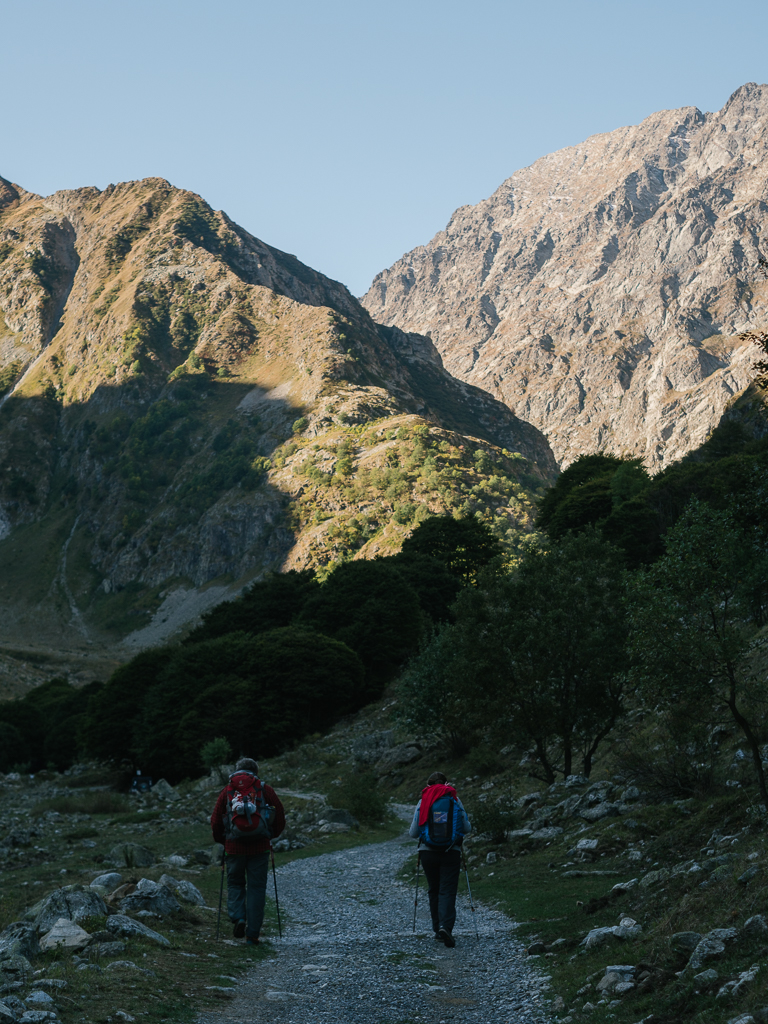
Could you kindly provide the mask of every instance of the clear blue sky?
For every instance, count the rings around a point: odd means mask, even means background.
[[[518,167],[598,132],[637,122],[656,110],[689,105],[717,111],[741,83],[768,80],[768,2],[745,0],[730,8],[722,2],[558,0],[541,3],[495,0],[295,0],[291,2],[168,0],[0,0],[2,127],[0,131],[0,174],[39,193],[157,175],[197,192],[263,240],[287,251],[361,295],[377,272],[445,226],[455,207],[485,198]]]

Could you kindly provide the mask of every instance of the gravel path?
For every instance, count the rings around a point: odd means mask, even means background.
[[[511,920],[501,913],[480,906],[475,915],[480,935],[478,942],[467,897],[459,895],[455,949],[448,949],[433,939],[424,890],[420,893],[416,935],[411,932],[414,890],[394,878],[407,856],[414,856],[414,841],[404,838],[291,862],[278,870],[279,901],[289,919],[282,941],[274,939],[275,957],[257,964],[222,1011],[201,1014],[197,1024],[401,1024],[440,1024],[449,1022],[501,1024],[543,1024],[550,1019],[545,1006],[547,980],[527,961],[523,945],[510,935]]]

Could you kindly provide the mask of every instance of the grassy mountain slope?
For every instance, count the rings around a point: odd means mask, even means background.
[[[157,640],[269,568],[331,566],[339,560],[393,552],[423,514],[445,511],[479,511],[512,545],[530,526],[533,494],[556,470],[545,438],[484,392],[450,378],[428,339],[375,324],[345,288],[250,235],[195,196],[158,179],[37,196],[0,179],[0,643],[23,649],[110,652],[125,635],[135,633],[133,647]]]

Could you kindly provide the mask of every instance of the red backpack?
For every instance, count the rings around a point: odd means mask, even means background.
[[[226,808],[224,816],[225,833],[228,839],[271,838],[274,809],[266,803],[263,792],[263,783],[254,775],[246,770],[231,774],[226,791]]]

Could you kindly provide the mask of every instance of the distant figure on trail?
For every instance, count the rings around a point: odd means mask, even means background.
[[[471,832],[471,824],[453,786],[447,784],[447,778],[442,772],[434,772],[430,777],[415,810],[409,833],[411,837],[420,841],[418,854],[428,882],[428,899],[435,938],[450,948],[456,946],[452,933],[456,916],[455,904],[461,865],[461,848],[463,837]]]
[[[283,806],[272,787],[263,783],[258,776],[259,766],[252,758],[241,758],[237,763],[227,785],[220,793],[211,817],[212,834],[215,842],[224,844],[227,875],[227,913],[234,925],[233,933],[236,938],[246,937],[247,943],[257,945],[264,915],[271,839],[280,835],[285,826],[285,814]]]

